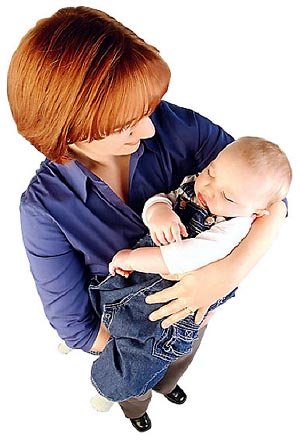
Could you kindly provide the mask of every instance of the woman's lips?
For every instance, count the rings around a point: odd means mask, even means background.
[[[206,208],[207,208],[207,204],[205,200],[200,192],[198,192],[197,197],[200,203],[200,204]]]

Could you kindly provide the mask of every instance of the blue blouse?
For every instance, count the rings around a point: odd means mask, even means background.
[[[185,176],[201,171],[233,139],[230,135],[206,118],[190,110],[162,101],[151,117],[156,130],[154,137],[141,141],[139,149],[131,155],[130,163],[129,194],[128,204],[121,200],[108,185],[77,161],[73,161],[65,165],[59,165],[45,159],[31,181],[26,191],[22,194],[20,208],[23,239],[33,276],[48,320],[68,346],[89,351],[97,335],[100,323],[92,308],[88,294],[87,285],[92,274],[108,275],[108,264],[115,253],[122,248],[132,247],[147,231],[141,219],[141,214],[145,201],[154,194],[161,192],[169,192],[177,188]]]

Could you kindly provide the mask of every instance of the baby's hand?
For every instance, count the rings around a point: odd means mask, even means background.
[[[160,203],[158,202],[149,207],[147,211],[147,220],[150,233],[152,239],[154,243],[158,246],[181,241],[181,235],[187,237],[188,235],[185,227],[181,221],[178,215],[173,211],[171,207],[164,203]]]
[[[133,272],[132,268],[129,263],[129,258],[131,251],[130,249],[125,249],[116,253],[112,260],[109,264],[109,273],[113,275],[114,275],[118,274],[127,278]]]

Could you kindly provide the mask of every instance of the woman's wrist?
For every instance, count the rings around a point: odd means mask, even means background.
[[[276,238],[279,232],[286,215],[286,205],[282,202],[278,202],[269,207],[269,215],[258,218],[254,221],[248,234],[234,250],[226,257],[220,261],[234,277],[236,287],[241,281],[242,281],[261,258],[268,250]]]
[[[231,256],[227,256],[227,257],[209,264],[210,265],[205,266],[206,275],[211,281],[211,289],[206,290],[206,295],[211,298],[207,303],[210,305],[215,301],[221,298],[235,289],[243,278],[242,273],[238,270],[236,270],[236,260],[229,257]],[[196,271],[197,273],[199,270],[199,281],[202,280],[203,276],[201,272],[201,268]],[[209,292],[215,292],[212,294]]]

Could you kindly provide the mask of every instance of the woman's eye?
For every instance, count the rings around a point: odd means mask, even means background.
[[[133,134],[133,130],[136,124],[132,125],[128,125],[121,129],[121,133],[128,132],[126,131],[130,132],[127,134],[131,135]]]
[[[130,126],[126,126],[124,127],[118,132],[123,133],[126,131],[130,128]]]
[[[120,134],[125,132],[132,127],[130,125],[126,125],[128,126],[125,126],[122,128],[115,129],[114,132],[116,134]]]

